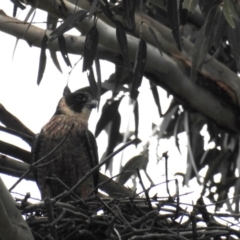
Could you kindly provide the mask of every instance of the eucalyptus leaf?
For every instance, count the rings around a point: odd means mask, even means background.
[[[194,13],[196,7],[198,3],[198,0],[184,0],[183,3],[183,8],[184,8],[193,13]]]

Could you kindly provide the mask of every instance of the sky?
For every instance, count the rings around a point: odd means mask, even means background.
[[[59,53],[58,54],[63,73],[60,73],[53,64],[48,52],[46,69],[41,84],[37,86],[37,75],[39,62],[40,50],[34,47],[30,47],[25,41],[19,40],[13,57],[13,52],[16,40],[13,36],[0,32],[0,64],[1,68],[0,75],[0,101],[6,109],[18,118],[29,128],[35,133],[38,133],[43,125],[50,119],[54,112],[68,79],[69,79],[69,86],[72,91],[88,85],[87,74],[82,72],[81,61],[79,63],[69,75],[71,69],[65,65]],[[128,148],[124,153],[124,163],[133,156],[141,152],[142,146],[151,134],[151,122],[160,125],[162,119],[159,119],[158,112],[152,97],[149,98],[150,88],[147,80],[144,80],[140,90],[139,98],[140,110],[140,137],[143,141],[137,149],[133,146]],[[179,154],[177,149],[174,144],[174,139],[160,141],[159,156],[165,151],[169,151],[170,156],[169,163],[169,179],[174,179],[175,172],[184,172],[186,168],[186,156],[187,152],[186,141],[186,136],[182,134],[179,136],[182,155]],[[155,151],[157,142],[155,138],[151,138],[150,155],[150,161],[147,170],[154,182],[159,183],[165,181],[165,164],[163,160],[157,165]],[[26,190],[31,192],[31,196],[38,198],[40,197],[36,184],[30,181],[23,181],[13,190],[22,194],[26,194]],[[21,140],[6,133],[0,132],[0,140],[12,143],[30,151],[29,146]],[[107,79],[110,74],[114,72],[114,65],[105,61],[101,61],[102,77],[103,80]],[[201,189],[196,186],[196,182],[190,181],[190,188],[181,186],[182,178],[179,178],[180,188],[182,193],[194,190],[196,199]],[[100,158],[106,147],[107,139],[103,132],[97,140]],[[94,110],[91,115],[90,119],[89,128],[93,133],[95,130],[96,124],[101,113]],[[6,0],[0,1],[0,7],[7,15],[11,16],[13,6],[11,2]],[[44,28],[46,23],[42,23],[46,18],[46,14],[40,11],[36,13],[34,21],[40,27]],[[169,100],[165,91],[159,89],[163,112],[168,108]],[[129,99],[127,95],[123,100],[120,106],[120,113],[131,113],[128,105]],[[129,120],[131,122],[130,126],[133,126],[133,115],[129,114],[129,118],[122,119],[121,127],[121,131],[126,131]],[[17,179],[5,175],[0,175],[9,189]],[[152,194],[159,193],[163,196],[167,196],[165,186],[161,186],[153,189]],[[80,56],[69,55],[73,66],[79,60]],[[24,19],[28,10],[18,12],[18,19]],[[114,161],[114,165],[119,166],[122,154],[119,154]],[[101,104],[112,95],[109,93],[104,95]],[[146,186],[150,186],[149,182],[142,173]],[[175,184],[173,183],[171,193],[175,194]],[[183,201],[189,201],[188,195]],[[114,172],[116,175],[117,171],[116,168]],[[190,197],[190,202],[192,201],[192,197]]]

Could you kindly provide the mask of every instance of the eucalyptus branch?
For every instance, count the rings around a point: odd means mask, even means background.
[[[2,131],[13,135],[19,137],[30,145],[32,144],[33,138],[32,136],[25,133],[23,133],[13,129],[0,126],[0,131]]]
[[[34,133],[29,129],[16,117],[6,110],[2,104],[0,104],[0,122],[2,122],[5,126],[9,128],[17,131],[20,132],[24,133],[30,136],[34,136]],[[0,31],[2,25],[7,26],[1,22],[1,9],[0,12]]]

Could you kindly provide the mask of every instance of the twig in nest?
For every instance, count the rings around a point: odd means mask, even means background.
[[[51,202],[50,198],[45,198],[44,201],[46,208],[47,213],[50,225],[51,234],[54,239],[54,240],[58,240],[57,233],[55,226],[51,224],[54,220],[54,215],[52,206],[52,202]]]
[[[23,207],[27,205],[27,201],[30,197],[31,196],[29,192],[27,193],[26,194],[24,198],[21,202],[21,207],[23,208],[25,208]]]
[[[63,218],[66,213],[66,209],[63,208],[62,212],[60,214],[55,220],[50,223],[50,227],[51,226],[57,225],[59,221]]]
[[[99,201],[103,204],[103,209],[105,207],[107,210],[113,214],[113,216],[115,216],[120,222],[125,223],[127,223],[123,220],[125,219],[122,219],[117,215],[115,211],[108,206],[108,204],[103,201],[102,200],[102,199],[97,196],[96,196]]]
[[[165,169],[166,183],[166,189],[169,196],[170,199],[171,197],[169,189],[169,185],[168,182],[169,184],[168,175],[168,152],[164,152],[166,153],[163,153],[163,157],[165,158]]]
[[[47,177],[45,178],[51,180],[55,180],[57,181],[63,186],[67,189],[62,193],[57,196],[54,197],[54,199],[59,199],[56,201],[60,201],[62,198],[66,197],[65,196],[68,192],[69,191],[71,190],[70,187],[69,187],[55,175],[52,176],[54,177]],[[72,192],[70,193],[83,204],[86,206],[88,206],[85,203],[76,193]]]
[[[131,203],[134,207],[140,214],[142,217],[144,214],[144,212],[137,206],[133,200],[133,198],[129,197],[129,199]]]
[[[142,180],[139,169],[138,168],[136,169],[139,180],[143,190],[145,194],[146,198],[150,211],[152,211],[152,207],[148,192],[145,188],[145,187]]]
[[[180,209],[179,202],[179,188],[178,181],[179,180],[175,179],[176,191],[177,204],[176,208],[175,219],[178,217],[179,213],[179,207]]]
[[[39,239],[44,240],[45,240],[44,237],[43,237],[38,233],[36,231],[32,231],[34,236],[37,236]]]
[[[81,225],[76,228],[65,238],[63,239],[66,240],[71,239],[71,238],[74,234],[80,230],[81,226]]]
[[[74,215],[75,216],[79,217],[85,220],[89,220],[89,216],[86,215],[80,212],[76,212],[72,210],[68,209],[65,209],[66,211]]]
[[[126,173],[126,174],[130,171],[122,171],[122,172],[111,177],[107,180],[98,184],[92,191],[89,195],[92,195],[96,190],[97,189],[98,189],[105,184],[106,184],[111,181],[115,178],[116,178],[121,175]]]
[[[181,216],[178,227],[177,228],[177,235],[179,235],[179,232],[180,228],[184,215],[185,212],[186,214],[187,208],[185,208],[184,212]]]
[[[197,231],[196,216],[194,207],[193,205],[193,210],[190,216],[191,224],[192,222],[192,227],[193,239],[196,240],[197,240],[198,236],[197,238]]]
[[[96,239],[96,238],[90,231],[86,230],[79,230],[79,236],[80,234],[79,239],[97,240]]]
[[[150,219],[154,218],[158,215],[158,211],[154,210],[152,211],[147,213],[146,212],[144,216],[130,223],[130,225],[131,227],[135,227],[140,225]],[[129,228],[128,226],[120,233],[123,234],[127,233],[127,232]]]
[[[115,221],[116,223],[116,216],[113,216],[112,219],[108,225],[108,227],[106,231],[106,234],[109,239],[113,238],[112,237],[112,234],[111,236],[114,226]]]
[[[113,227],[114,231],[116,234],[119,240],[121,240],[121,237],[119,233],[115,227],[114,228]]]
[[[170,233],[175,235],[175,237],[179,237],[177,238],[184,240],[188,240],[188,239],[180,235],[175,233],[175,232],[171,230],[167,227],[166,228],[169,233],[170,231]]]

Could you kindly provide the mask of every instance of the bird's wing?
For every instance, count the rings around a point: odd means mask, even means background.
[[[45,196],[46,196],[46,192],[45,177],[51,175],[49,174],[50,168],[47,166],[38,168],[38,165],[40,165],[46,163],[46,159],[44,159],[35,166],[33,168],[33,172],[36,182],[41,193],[42,199],[44,195]],[[41,156],[42,148],[42,143],[47,140],[46,139],[45,136],[42,131],[40,133],[36,135],[33,142],[31,154],[32,154],[32,164],[36,163],[40,158],[44,157],[46,156]],[[48,192],[50,193],[51,189],[48,187],[49,188]]]
[[[91,131],[87,130],[86,133],[87,142],[88,148],[88,152],[91,168],[95,167],[99,163],[98,158],[98,151],[95,137],[94,136]],[[96,187],[98,183],[99,174],[99,170],[98,170],[94,172],[93,175],[94,186]]]
[[[34,139],[33,142],[31,151],[32,159],[32,164],[34,164],[38,159],[38,155],[39,151],[40,143],[42,139],[42,134],[40,133],[38,134],[36,134]],[[36,168],[33,168],[33,173],[37,184],[39,187],[37,172]]]

